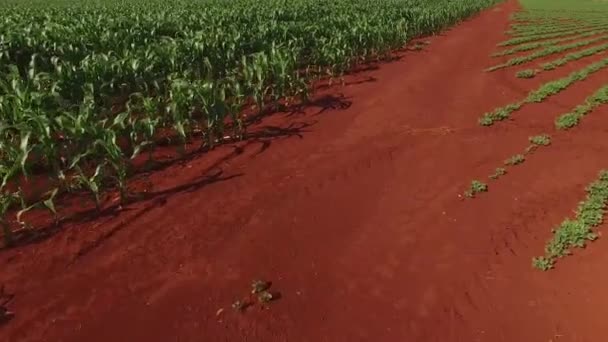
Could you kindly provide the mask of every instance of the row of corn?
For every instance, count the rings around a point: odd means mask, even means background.
[[[117,187],[124,199],[127,194],[127,180],[135,157],[154,149],[160,133],[180,145],[198,138],[203,146],[210,147],[224,137],[243,138],[246,134],[247,121],[243,115],[244,110],[261,111],[282,101],[307,99],[310,82],[323,77],[338,77],[356,65],[388,56],[390,51],[401,47],[412,37],[435,33],[493,4],[496,0],[337,0],[333,1],[311,0],[179,0],[170,2],[157,0],[118,1],[34,0],[25,1],[7,0],[0,6],[3,14],[0,18],[0,222],[5,240],[10,242],[12,225],[27,211],[37,206],[44,206],[56,214],[53,201],[58,192],[87,191],[98,206],[102,189],[110,184]],[[25,196],[21,186],[34,174],[48,176],[48,187],[36,197]],[[16,221],[6,216],[9,209],[20,208]]]

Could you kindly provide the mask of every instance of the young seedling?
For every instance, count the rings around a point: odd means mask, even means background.
[[[506,160],[505,160],[504,164],[510,166],[514,166],[522,163],[526,160],[525,159],[524,155],[520,154],[517,154]]]
[[[568,88],[573,84],[584,80],[591,75],[607,67],[608,67],[608,58],[607,58],[600,61],[590,64],[582,69],[573,72],[566,77],[543,84],[539,88],[528,93],[527,97],[522,101],[499,108],[490,113],[486,113],[479,121],[480,125],[491,126],[494,121],[499,121],[508,118],[510,114],[520,109],[523,105],[531,103],[539,103],[556,94]]]
[[[502,176],[506,174],[506,169],[504,168],[496,168],[495,173],[489,176],[489,178],[495,180]]]
[[[489,113],[485,113],[483,117],[478,120],[479,124],[483,126],[492,126],[494,121]]]
[[[542,146],[546,146],[550,145],[551,141],[549,135],[544,134],[542,135],[534,136],[529,138],[529,140],[532,144],[526,148],[524,155],[525,153],[525,155],[529,154],[533,152],[538,148]]]
[[[562,115],[556,119],[555,124],[557,128],[561,130],[565,130],[573,127],[579,124],[579,116],[574,113],[568,113]]]
[[[527,78],[532,78],[536,75],[536,71],[532,69],[528,69],[526,70],[522,70],[516,73],[516,77],[519,78],[524,78],[529,79]]]
[[[557,69],[557,64],[550,62],[542,65],[543,70],[547,71],[554,70],[556,67]]]
[[[602,171],[598,179],[587,187],[587,196],[586,200],[580,203],[576,213],[576,219],[567,219],[560,224],[553,232],[554,236],[547,244],[545,248],[545,254],[540,257],[533,258],[533,266],[542,270],[550,270],[558,259],[570,254],[573,247],[584,248],[587,242],[592,241],[598,238],[598,234],[592,230],[602,223],[608,201],[608,171]]]
[[[608,84],[599,89],[592,95],[585,99],[584,103],[579,105],[574,108],[571,112],[564,114],[557,118],[555,124],[558,129],[568,129],[578,125],[580,121],[583,117],[591,112],[596,108],[600,106],[608,103]]]
[[[543,271],[546,271],[551,269],[555,266],[552,260],[545,257],[534,257],[532,263],[533,267]]]
[[[468,198],[474,198],[477,193],[486,192],[487,192],[488,188],[486,184],[476,180],[473,180],[470,186],[469,190],[465,191],[464,195]]]
[[[491,112],[485,113],[483,117],[479,119],[480,125],[486,126],[490,126],[496,121],[500,121],[505,120],[509,118],[511,113],[520,109],[523,103],[517,102],[519,103],[514,103],[498,108]]]
[[[540,146],[546,146],[550,145],[551,141],[551,140],[550,136],[546,134],[542,134],[542,135],[533,136],[529,138],[529,140],[533,145]]]

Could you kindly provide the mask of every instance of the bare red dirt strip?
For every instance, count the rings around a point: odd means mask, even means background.
[[[607,78],[604,71],[555,96],[556,101],[526,106],[509,120],[488,128],[476,124],[483,112],[522,98],[540,82],[523,83],[513,77],[514,68],[484,74],[483,69],[495,63],[490,56],[504,36],[517,3],[509,0],[434,38],[423,51],[405,53],[400,60],[346,78],[347,86],[321,90],[313,104],[301,112],[269,116],[256,127],[266,133],[255,140],[224,147],[149,175],[151,198],[93,220],[73,221],[43,241],[0,252],[0,281],[14,297],[9,306],[15,313],[14,319],[0,326],[1,341],[443,341],[522,341],[606,341],[608,326],[602,324],[608,313],[605,267],[608,253],[601,238],[592,248],[560,262],[558,269],[544,273],[531,269],[531,257],[540,254],[553,226],[569,215],[584,195],[584,187],[606,166],[608,109],[592,112],[574,131],[553,132],[553,120],[586,97]],[[552,146],[539,151],[490,186],[490,191],[471,201],[459,198],[473,178],[485,180],[504,159],[525,149],[529,135],[555,133]],[[267,279],[282,296],[264,308],[257,305],[236,313],[231,303],[247,297],[252,279]],[[543,74],[541,78],[559,77],[590,61],[579,61]]]

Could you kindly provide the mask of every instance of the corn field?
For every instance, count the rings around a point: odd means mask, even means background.
[[[36,207],[45,207],[57,216],[54,200],[59,192],[86,191],[99,208],[100,192],[109,186],[116,187],[124,201],[133,159],[154,149],[160,132],[171,135],[178,145],[200,138],[200,145],[209,148],[228,135],[236,139],[245,138],[247,122],[243,116],[244,109],[259,111],[280,101],[301,101],[307,98],[311,82],[321,78],[338,77],[358,64],[386,57],[392,50],[400,48],[411,38],[436,33],[493,4],[496,0],[261,0],[225,0],[131,1],[4,0],[0,5],[3,14],[0,20],[0,222],[6,244],[11,244],[13,225],[22,224],[22,214]],[[48,176],[48,187],[40,198],[27,201],[21,186],[34,174]]]

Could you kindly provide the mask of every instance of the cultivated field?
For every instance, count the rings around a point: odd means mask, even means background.
[[[606,282],[608,251],[601,234],[608,196],[608,2],[588,0],[381,0],[287,0],[73,1],[3,0],[0,5],[0,265],[0,340],[5,341],[568,341],[608,341]]]
[[[45,206],[59,219],[55,199],[58,194],[82,190],[89,191],[98,210],[102,207],[101,192],[110,183],[119,189],[122,205],[129,200],[128,178],[135,170],[134,160],[143,152],[148,152],[148,166],[154,162],[153,149],[158,144],[173,144],[182,150],[197,139],[202,148],[212,148],[215,144],[247,138],[248,110],[260,114],[270,106],[275,110],[292,102],[306,100],[311,82],[323,77],[338,77],[362,63],[389,58],[391,51],[400,48],[411,38],[440,31],[492,4],[495,0],[469,0],[456,3],[443,0],[426,3],[416,0],[383,1],[375,4],[367,1],[336,1],[329,4],[313,0],[279,1],[182,1],[168,5],[161,1],[127,3],[109,0],[96,3],[68,1],[21,3],[3,6],[6,13],[0,25],[0,72],[2,123],[0,134],[0,217],[6,244],[12,244],[15,237],[4,214],[14,202],[23,204],[16,221],[23,226],[22,214],[37,206]],[[33,174],[49,175],[48,187],[29,191],[21,184]]]

